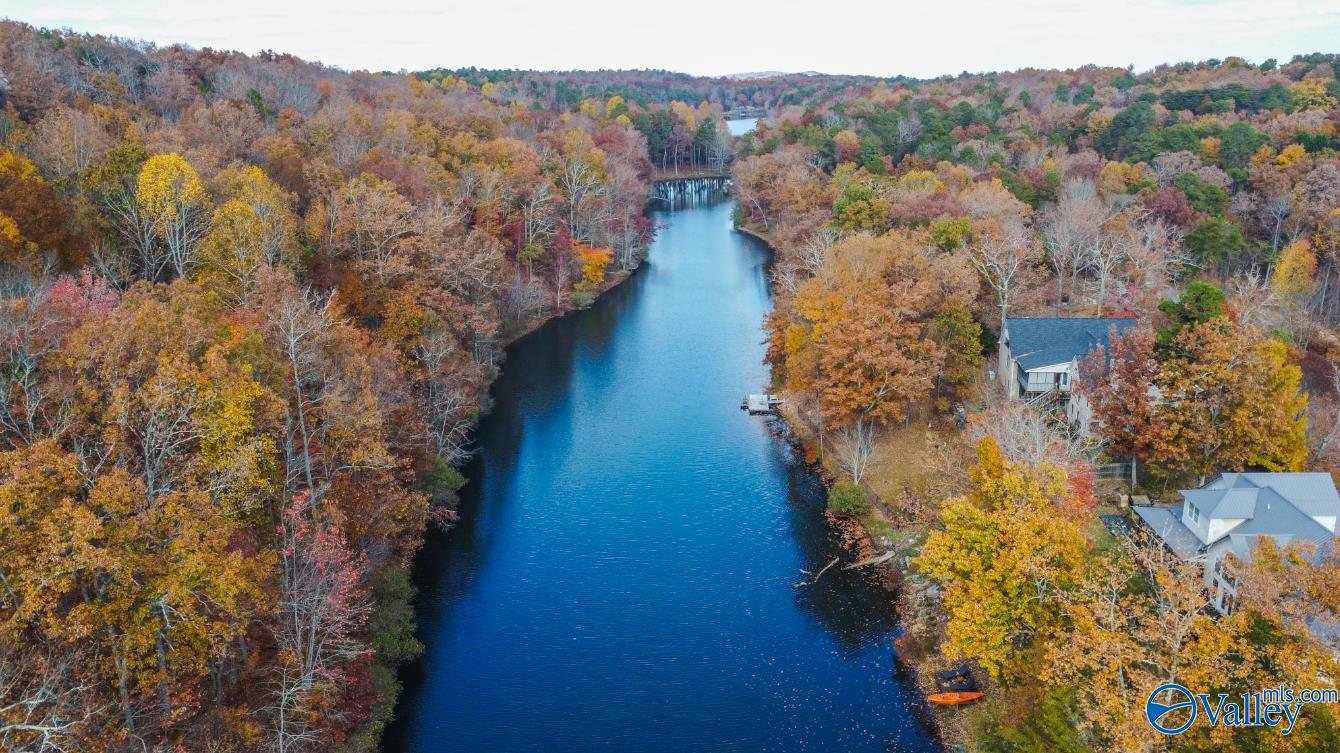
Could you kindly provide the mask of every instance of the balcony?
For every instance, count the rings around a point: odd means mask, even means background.
[[[1069,393],[1071,389],[1067,373],[1047,373],[1037,374],[1029,373],[1027,379],[1021,382],[1021,387],[1025,395],[1033,395],[1056,391]]]

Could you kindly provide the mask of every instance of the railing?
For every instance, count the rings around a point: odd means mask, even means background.
[[[1095,470],[1095,474],[1099,479],[1122,480],[1130,479],[1130,462],[1115,462],[1096,466]]]
[[[1067,394],[1055,389],[1051,389],[1047,391],[1025,393],[1026,405],[1042,410],[1048,409],[1066,397]]]
[[[1067,383],[1060,383],[1053,380],[1041,381],[1030,381],[1023,382],[1023,388],[1026,393],[1036,393],[1057,391],[1066,392],[1070,392],[1070,385]]]

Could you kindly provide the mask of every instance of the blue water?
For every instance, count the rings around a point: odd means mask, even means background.
[[[767,383],[760,323],[769,306],[765,247],[731,229],[731,202],[657,215],[664,224],[644,269],[586,311],[555,321],[513,346],[492,394],[497,404],[479,428],[480,456],[469,469],[460,525],[448,534],[431,537],[416,564],[419,630],[427,652],[401,674],[406,687],[384,747],[394,753],[454,751],[937,751],[894,672],[889,643],[895,626],[890,597],[862,574],[832,570],[815,586],[796,588],[801,568],[816,571],[842,550],[822,517],[823,489],[796,461],[771,419],[751,417],[737,408],[743,395]]]
[[[730,133],[734,136],[741,136],[755,128],[757,123],[758,118],[739,118],[726,121],[726,125]]]

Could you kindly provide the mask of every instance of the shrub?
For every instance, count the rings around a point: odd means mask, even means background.
[[[860,517],[870,513],[871,503],[864,489],[856,484],[845,482],[841,482],[834,485],[829,492],[828,499],[828,508],[842,517]]]

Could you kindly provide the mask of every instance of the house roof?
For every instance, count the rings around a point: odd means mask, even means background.
[[[1184,498],[1212,518],[1232,518],[1278,517],[1278,508],[1282,506],[1298,511],[1305,517],[1340,517],[1340,496],[1329,473],[1321,472],[1263,473],[1223,473],[1198,489],[1180,491]]]
[[[1011,356],[1026,370],[1068,362],[1086,355],[1095,347],[1108,348],[1110,331],[1123,332],[1135,326],[1136,319],[1108,317],[1066,318],[1062,317],[1016,317],[1005,320]]]
[[[1198,538],[1182,521],[1182,505],[1169,507],[1133,506],[1133,510],[1155,534],[1161,538],[1176,555],[1184,559],[1190,559],[1200,552],[1201,544]]]

